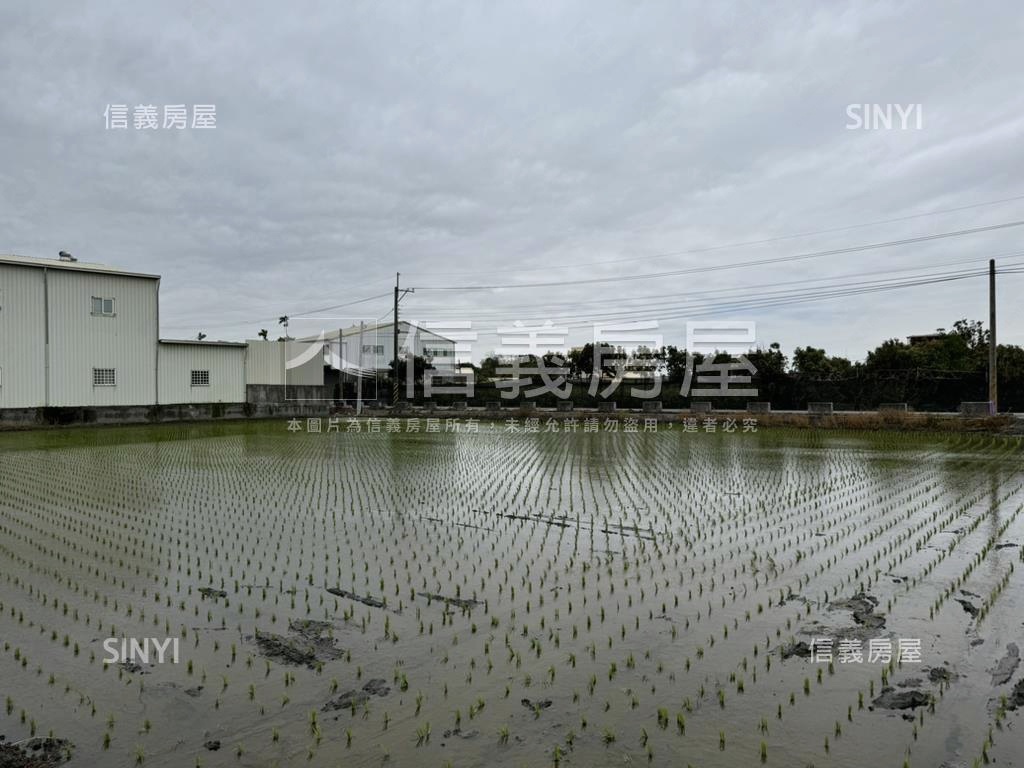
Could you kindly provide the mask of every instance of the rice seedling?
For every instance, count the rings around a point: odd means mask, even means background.
[[[879,685],[902,680],[894,669],[842,664],[815,669],[779,655],[786,638],[797,638],[842,598],[862,592],[879,598],[878,612],[960,619],[959,590],[974,591],[981,620],[993,623],[1016,583],[1005,578],[1020,555],[997,545],[1016,536],[1023,519],[1019,443],[885,433],[859,436],[777,430],[755,435],[714,436],[582,434],[569,441],[545,435],[386,434],[302,440],[251,424],[193,440],[100,447],[2,454],[0,484],[15,491],[0,502],[0,609],[6,630],[0,663],[23,684],[4,699],[8,717],[36,707],[11,695],[38,684],[57,700],[53,707],[97,730],[91,746],[101,763],[130,764],[133,746],[113,737],[116,719],[134,721],[137,700],[158,701],[161,676],[187,691],[197,719],[272,716],[270,743],[302,752],[285,734],[310,733],[315,763],[376,763],[384,753],[404,764],[414,748],[436,765],[440,742],[419,719],[443,700],[456,721],[496,735],[513,764],[602,764],[604,746],[656,765],[669,759],[658,741],[676,711],[676,737],[723,749],[767,761],[768,717],[788,700],[787,741],[821,747],[823,721],[837,754],[872,732],[870,705]],[[88,639],[155,634],[154,627],[192,650],[153,678],[103,666]],[[331,650],[307,664],[265,654],[253,633],[298,638],[291,628],[313,620],[327,624],[315,647]],[[916,718],[915,760],[950,716],[942,682],[927,707],[928,727]],[[161,715],[142,724],[149,764],[168,746]],[[62,542],[61,561],[33,568],[47,536]],[[537,735],[554,724],[569,723],[582,735],[554,743]],[[903,760],[902,745],[883,733],[876,752]],[[75,672],[67,675],[31,649],[41,645]],[[994,481],[978,471],[979,457],[1000,467]],[[366,693],[362,686],[384,677],[389,693]],[[139,466],[129,479],[117,470],[129,455]],[[595,738],[584,738],[591,722],[613,723]],[[999,523],[986,531],[986,512],[997,507]],[[383,484],[380,466],[402,468]],[[106,728],[94,718],[97,706],[110,715]],[[995,730],[1006,725],[1002,708],[993,714]],[[150,514],[148,499],[160,499],[160,515]],[[957,707],[971,700],[957,689]]]

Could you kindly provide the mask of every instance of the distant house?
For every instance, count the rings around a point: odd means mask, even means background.
[[[394,323],[378,323],[353,326],[323,333],[325,366],[344,372],[354,372],[359,369],[372,374],[385,374],[389,372],[394,356]],[[435,374],[442,377],[454,375],[459,371],[455,355],[455,341],[429,330],[400,320],[398,334],[399,356],[403,357],[410,352],[415,356],[425,358],[433,367]],[[300,340],[307,343],[315,342],[320,337],[308,337]]]

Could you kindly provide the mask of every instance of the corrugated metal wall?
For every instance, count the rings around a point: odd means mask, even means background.
[[[362,345],[370,347],[383,347],[383,353],[367,352],[363,354],[363,366],[381,371],[389,371],[393,360],[394,348],[393,325],[388,325],[364,331]],[[444,348],[452,350],[450,356],[433,358],[432,363],[436,373],[453,373],[455,368],[455,342],[430,331],[416,327],[414,334],[413,355],[424,356],[424,348]],[[358,334],[350,334],[347,330],[345,339],[350,345],[346,351],[354,357],[349,358],[351,362],[358,363],[359,346],[358,341]],[[408,326],[399,322],[399,356],[405,355],[408,335]]]
[[[31,408],[44,406],[46,393],[45,374],[45,306],[43,269],[0,264],[0,408]]]
[[[158,281],[153,279],[52,269],[47,271],[49,328],[50,406],[149,405],[156,403],[156,365],[158,326]],[[92,297],[114,298],[115,317],[97,316],[92,314]],[[113,368],[116,372],[116,386],[93,386],[93,368]]]
[[[246,379],[248,384],[306,386],[323,386],[323,354],[314,354],[312,359],[298,367],[285,370],[286,361],[298,357],[316,345],[299,342],[284,342],[257,340],[247,340],[249,351],[246,363]]]
[[[284,345],[274,341],[260,340],[247,340],[249,352],[246,359],[246,380],[248,384],[269,385],[284,385]]]
[[[159,343],[159,403],[164,404],[216,403],[242,403],[246,401],[246,348],[214,345]],[[209,386],[192,387],[191,375],[192,370],[209,371]]]

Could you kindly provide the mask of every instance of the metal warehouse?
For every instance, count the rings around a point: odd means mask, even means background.
[[[292,370],[290,361],[309,346],[294,342],[235,342],[159,339],[159,276],[79,261],[64,253],[59,260],[0,255],[0,410],[249,403],[250,385],[257,386],[256,397],[260,403],[287,400],[286,386],[302,385],[305,399],[318,399],[323,387],[323,364],[320,356]]]
[[[157,399],[159,404],[239,403],[246,401],[246,344],[236,342],[212,342],[189,340],[161,340],[158,349],[158,361],[159,369]]]
[[[80,263],[67,258],[56,260],[0,255],[0,408],[27,408],[51,406],[118,406],[156,404],[159,276],[129,272],[101,265]]]

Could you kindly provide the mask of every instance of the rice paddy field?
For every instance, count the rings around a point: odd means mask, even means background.
[[[1,765],[162,766],[844,766],[1022,765],[1024,692],[1018,660],[1024,625],[1024,450],[1019,439],[990,436],[771,430],[754,433],[689,434],[664,426],[656,433],[290,433],[282,422],[53,431],[0,435],[0,727]],[[106,661],[106,638],[177,640],[178,659]],[[889,641],[894,658],[868,660],[870,641]],[[15,742],[37,761],[18,763]],[[863,661],[848,658],[862,644]]]

